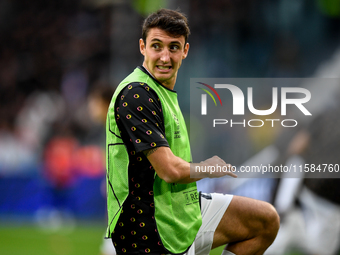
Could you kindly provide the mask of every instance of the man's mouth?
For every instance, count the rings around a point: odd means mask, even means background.
[[[164,71],[169,70],[173,67],[169,66],[163,66],[157,65],[156,67],[161,70],[166,70]]]

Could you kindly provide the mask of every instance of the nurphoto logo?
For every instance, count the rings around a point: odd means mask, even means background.
[[[246,99],[249,112],[258,116],[267,116],[276,113],[280,100],[280,116],[287,116],[287,105],[294,105],[304,116],[312,116],[311,112],[306,108],[305,104],[311,100],[311,94],[308,89],[299,87],[280,87],[280,99],[279,96],[279,91],[278,87],[273,87],[271,92],[272,100],[271,106],[267,109],[255,109],[254,102],[253,87],[247,87],[247,92]],[[230,84],[215,84],[212,86],[202,82],[196,82],[211,90],[219,100],[221,107],[223,107],[222,100],[220,95],[216,89],[221,90],[227,90],[231,93],[232,99],[232,115],[235,116],[245,115],[245,96],[242,90],[238,86]],[[273,127],[278,121],[282,127],[294,127],[298,125],[298,121],[295,119],[275,119],[271,118],[265,119],[244,119],[240,122],[237,122],[232,119],[218,118],[214,118],[212,123],[213,127],[220,125],[224,125],[228,124],[232,127],[237,125],[253,127],[260,127],[264,126],[266,122]],[[211,98],[217,107],[217,103],[213,94],[205,88],[197,87],[206,93],[201,93],[201,115],[203,116],[208,114],[207,94]],[[230,107],[226,103],[224,107]]]

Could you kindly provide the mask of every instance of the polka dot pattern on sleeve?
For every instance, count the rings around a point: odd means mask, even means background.
[[[123,89],[116,103],[116,118],[118,126],[124,131],[137,152],[150,149],[161,146],[169,146],[166,140],[163,119],[162,107],[159,99],[157,95],[147,84],[139,83],[132,83]]]

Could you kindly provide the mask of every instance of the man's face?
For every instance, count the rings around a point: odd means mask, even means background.
[[[144,57],[144,61],[143,66],[160,82],[165,86],[173,90],[175,84],[178,70],[180,67],[183,59],[187,56],[189,48],[189,44],[187,42],[185,45],[185,40],[184,36],[177,37],[173,37],[167,34],[165,31],[158,28],[153,28],[149,30],[146,40],[146,44],[141,38],[140,41],[140,50]]]

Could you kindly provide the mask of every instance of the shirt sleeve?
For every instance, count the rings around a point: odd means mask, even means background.
[[[130,142],[134,147],[136,152],[137,152],[163,146],[170,147],[165,137],[164,118],[161,103],[155,91],[150,88],[147,84],[135,83],[131,83],[123,89],[117,98],[115,105],[115,112],[117,123],[122,135],[124,142]]]

